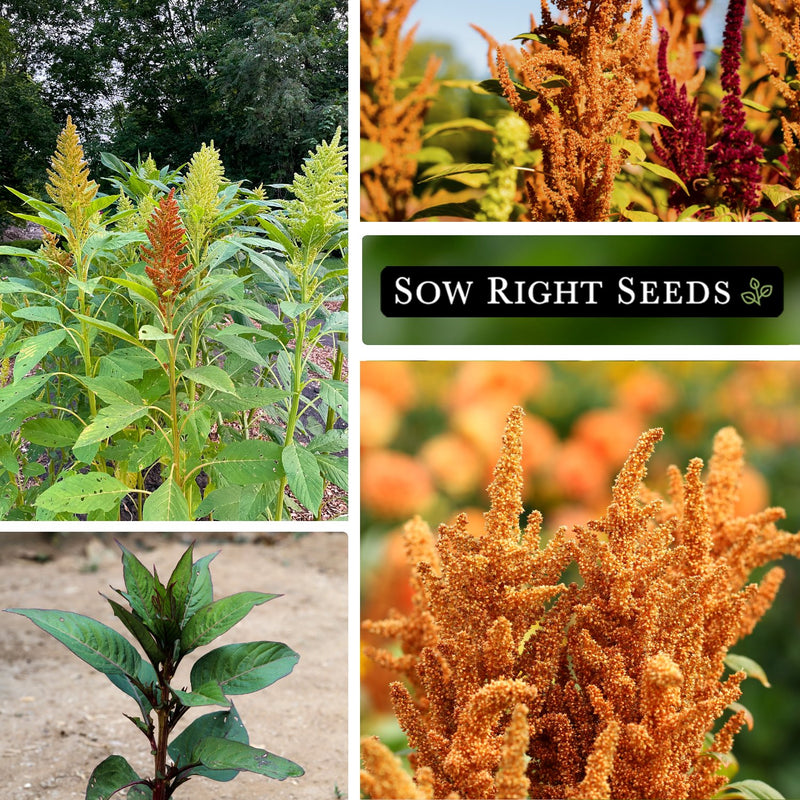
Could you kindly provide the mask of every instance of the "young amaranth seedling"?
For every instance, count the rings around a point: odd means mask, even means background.
[[[262,641],[221,646],[203,655],[191,668],[191,690],[177,688],[173,683],[178,666],[186,655],[219,637],[257,606],[281,595],[244,591],[214,601],[209,564],[218,553],[209,554],[193,562],[193,543],[182,555],[165,586],[154,568],[152,573],[120,542],[125,590],[114,590],[128,602],[130,610],[106,597],[112,609],[147,655],[145,660],[127,638],[99,621],[76,613],[56,610],[13,608],[5,610],[25,616],[91,666],[108,676],[113,684],[136,701],[142,717],[127,716],[147,738],[154,760],[154,777],[141,778],[122,755],[110,755],[94,769],[86,789],[85,800],[108,800],[127,787],[129,800],[167,800],[193,775],[223,782],[231,780],[242,770],[281,780],[303,774],[304,770],[294,762],[250,745],[248,734],[229,696],[257,692],[288,674],[299,659],[298,654],[282,643]],[[191,723],[170,742],[174,728],[192,706],[222,705],[226,710],[207,713]]]

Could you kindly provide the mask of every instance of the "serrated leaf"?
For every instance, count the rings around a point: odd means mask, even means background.
[[[182,490],[170,475],[159,487],[146,498],[143,507],[142,515],[143,521],[149,522],[164,521],[181,521],[190,520],[191,516],[187,502]]]
[[[139,775],[135,772],[126,759],[118,755],[111,755],[95,767],[90,777],[85,796],[85,800],[108,800],[122,789],[140,781]],[[152,798],[152,790],[143,786],[149,794],[141,795]]]
[[[195,720],[180,733],[168,746],[168,753],[179,769],[192,763],[191,756],[198,745],[209,736],[248,744],[249,740],[247,732],[235,707],[231,705],[230,709],[206,714]],[[206,767],[199,766],[191,769],[185,774],[202,776],[220,782],[226,782],[236,777],[238,770],[213,770]]]
[[[66,338],[66,330],[54,330],[25,339],[17,354],[14,366],[14,382],[17,382],[28,374],[42,359],[46,355],[52,352]]]
[[[131,492],[130,488],[114,477],[105,473],[89,472],[89,473],[66,476],[40,494],[34,504],[39,508],[56,513],[69,512],[75,514],[86,514],[98,511],[109,512],[119,507],[121,500]]]
[[[763,669],[759,664],[749,657],[739,655],[732,653],[728,653],[724,660],[725,665],[734,672],[742,671],[745,672],[746,676],[754,678],[763,684],[767,689],[771,686]]]
[[[281,595],[256,592],[241,592],[216,601],[198,610],[187,623],[181,635],[181,650],[186,653],[210,642],[229,629],[248,614],[254,606],[262,604]]]
[[[267,776],[279,780],[304,774],[302,767],[289,760],[260,749],[239,742],[213,737],[207,737],[201,741],[192,754],[192,759],[212,769],[232,769],[243,770]]]
[[[193,689],[210,684],[219,685],[225,696],[248,694],[265,688],[290,673],[299,660],[299,655],[281,642],[251,642],[243,644],[231,644],[220,647],[206,654],[197,661],[191,670],[191,682]]]
[[[20,431],[23,438],[32,443],[46,448],[63,448],[72,447],[80,432],[78,426],[70,420],[66,419],[48,418],[41,417],[26,421],[21,427]]]
[[[121,634],[102,623],[89,617],[67,611],[16,608],[6,610],[26,617],[43,630],[51,635],[63,644],[79,658],[100,672],[109,675],[117,673],[132,678],[137,677],[142,663],[141,657],[135,649]]]
[[[313,454],[298,444],[290,444],[283,448],[281,456],[283,468],[287,478],[289,486],[300,503],[312,513],[316,513],[321,504],[324,490],[324,483],[316,459]]]
[[[227,373],[219,367],[214,365],[206,365],[196,368],[189,369],[183,372],[183,377],[196,383],[208,386],[209,388],[235,395],[236,391],[233,382]]]

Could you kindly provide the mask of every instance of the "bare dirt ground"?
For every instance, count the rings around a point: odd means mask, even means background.
[[[333,533],[258,535],[124,533],[118,536],[149,568],[155,563],[164,581],[189,542],[196,538],[195,558],[221,549],[211,566],[215,598],[250,589],[284,595],[256,608],[234,628],[210,645],[263,640],[284,642],[301,655],[294,672],[259,693],[237,697],[236,706],[254,744],[303,765],[306,775],[280,782],[244,772],[228,784],[195,777],[176,791],[175,800],[334,800],[345,796],[347,784],[347,536]],[[111,753],[123,754],[142,775],[152,775],[153,765],[145,737],[122,715],[138,713],[133,701],[28,620],[17,615],[0,613],[0,785],[7,800],[64,800],[83,797],[92,768]],[[110,534],[78,534],[0,533],[0,607],[56,608],[85,614],[125,632],[97,591],[112,595],[108,585],[124,589],[119,554]],[[178,672],[187,686],[191,662]],[[213,708],[189,711],[187,722]]]

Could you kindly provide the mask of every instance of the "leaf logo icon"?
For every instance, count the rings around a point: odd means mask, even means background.
[[[773,286],[769,284],[761,285],[759,280],[755,277],[752,277],[749,284],[753,291],[746,291],[741,294],[742,300],[749,305],[761,305],[761,300],[770,297],[773,291]]]

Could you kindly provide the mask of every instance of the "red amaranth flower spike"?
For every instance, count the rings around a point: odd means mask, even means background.
[[[178,204],[174,197],[174,188],[167,196],[161,198],[150,219],[145,232],[150,243],[149,247],[145,245],[140,248],[142,257],[146,264],[145,271],[154,284],[160,300],[169,302],[182,288],[183,280],[190,268],[188,264],[184,266],[187,256],[185,250],[185,241],[186,231],[180,219]]]
[[[673,189],[670,196],[670,205],[677,208],[684,207],[694,202],[703,202],[702,193],[694,182],[707,175],[709,170],[706,157],[706,137],[699,114],[697,98],[690,102],[685,84],[678,92],[676,80],[669,74],[667,63],[667,51],[670,35],[661,27],[658,57],[659,91],[657,97],[658,110],[672,122],[673,128],[659,128],[657,139],[652,140],[655,154],[673,171],[682,178],[690,193],[689,198],[678,188]]]
[[[745,126],[745,113],[741,98],[741,83],[739,73],[742,44],[742,31],[745,14],[746,0],[730,0],[727,12],[720,60],[721,74],[721,84],[726,93],[720,105],[722,120],[722,131],[718,140],[713,146],[714,174],[717,181],[724,189],[728,205],[739,204],[749,210],[756,209],[760,196],[760,170],[757,161],[763,154],[763,150],[754,140],[753,134]]]

